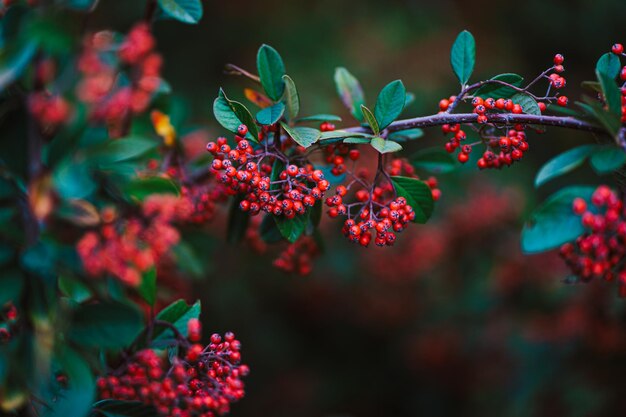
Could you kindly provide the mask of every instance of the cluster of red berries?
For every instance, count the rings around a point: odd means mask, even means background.
[[[44,131],[53,131],[68,120],[71,108],[69,103],[60,95],[54,95],[44,91],[31,93],[28,98],[28,103],[29,111],[39,124]]]
[[[244,382],[240,379],[249,373],[248,366],[241,364],[240,343],[231,332],[226,333],[223,338],[217,334],[212,335],[208,347],[199,344],[201,334],[200,323],[196,318],[188,322],[189,342],[180,340],[179,355],[169,359],[149,349],[139,350],[123,368],[96,380],[100,399],[113,399],[125,401],[138,401],[154,407],[160,417],[214,417],[230,412],[230,404],[244,397]]]
[[[240,209],[254,216],[262,211],[278,216],[282,215],[289,219],[306,212],[307,207],[312,207],[318,200],[322,199],[325,191],[330,187],[330,183],[325,179],[322,171],[314,169],[310,163],[301,168],[294,164],[287,164],[275,181],[271,181],[272,165],[263,162],[264,158],[271,160],[278,156],[274,154],[267,154],[261,149],[255,152],[249,142],[243,138],[248,132],[246,125],[241,125],[235,138],[237,143],[236,148],[231,148],[223,137],[207,144],[207,149],[214,157],[212,168],[220,182],[228,186],[232,192],[244,194],[244,198],[240,203]]]
[[[550,74],[548,77],[550,83],[550,87],[552,87],[556,89],[560,89],[566,87],[566,79],[560,75],[564,70],[563,63],[565,58],[560,54],[556,54],[553,59],[554,66],[552,68],[555,72]],[[561,95],[557,97],[556,104],[560,106],[566,106],[568,103],[568,99],[565,95]],[[540,110],[543,112],[545,109],[545,104],[540,103]]]
[[[523,130],[523,126],[519,125],[514,129],[509,129],[506,135],[498,138],[493,138],[489,140],[488,145],[489,149],[483,153],[483,156],[477,161],[477,165],[480,169],[491,168],[499,168],[512,165],[516,161],[521,160],[524,154],[530,148],[526,139],[526,135]]]
[[[84,48],[78,63],[78,68],[83,76],[76,90],[78,98],[91,106],[91,114],[94,119],[106,122],[114,136],[122,129],[125,119],[132,114],[137,114],[146,110],[154,94],[161,85],[160,72],[162,64],[162,57],[154,51],[155,41],[147,23],[139,23],[133,27],[117,49],[114,40],[114,34],[104,31],[88,36],[84,43]],[[131,76],[131,85],[121,87],[117,86],[118,73],[122,66],[128,66],[128,72]]]
[[[574,275],[584,282],[594,279],[603,279],[607,281],[618,280],[620,296],[626,297],[626,266],[623,261],[626,255],[626,213],[622,199],[607,186],[599,186],[594,192],[591,199],[593,210],[588,210],[587,202],[581,198],[576,198],[573,203],[573,209],[574,213],[581,216],[582,223],[588,231],[581,235],[572,243],[565,244],[560,248],[560,253]]]
[[[347,144],[330,144],[324,148],[326,162],[332,166],[331,173],[336,176],[340,175],[346,172],[346,158],[352,161],[357,161],[360,157],[360,151]],[[335,125],[328,122],[324,122],[320,124],[320,129],[322,132],[335,131]]]
[[[301,276],[305,276],[311,273],[313,266],[313,260],[319,253],[319,248],[313,237],[308,236],[303,236],[295,242],[291,244],[274,260],[273,265],[277,268],[288,273],[295,273]]]
[[[108,208],[103,210],[101,214],[102,224],[98,230],[87,231],[77,243],[77,250],[87,274],[94,277],[98,277],[107,274],[113,275],[125,284],[134,287],[140,286],[142,279],[142,274],[156,266],[160,260],[180,239],[179,231],[170,224],[178,214],[178,204],[164,203],[158,196],[149,198],[143,212],[143,216],[126,219],[118,218],[114,210]]]
[[[11,340],[13,333],[13,328],[16,322],[18,317],[18,313],[17,309],[13,303],[9,301],[2,309],[0,317],[0,345],[8,342]]]
[[[621,112],[621,122],[626,124],[626,66],[623,66],[620,72],[620,78],[623,83],[621,90],[621,105],[622,103]],[[624,52],[624,45],[617,43],[612,46],[612,52],[619,56],[626,56]]]

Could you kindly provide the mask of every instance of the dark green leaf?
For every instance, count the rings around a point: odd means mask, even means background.
[[[150,306],[154,306],[156,299],[157,288],[156,283],[157,273],[156,268],[152,268],[142,274],[142,280],[140,285],[137,289],[139,294]]]
[[[193,305],[189,305],[182,299],[174,302],[157,314],[156,319],[173,324],[176,328],[183,336],[187,337],[188,335],[187,323],[192,318],[199,318],[201,311],[201,305],[200,301],[196,301]],[[172,331],[163,326],[156,326],[154,332],[153,341],[161,340],[173,337]]]
[[[261,237],[264,242],[272,244],[277,243],[283,240],[283,237],[278,227],[273,215],[267,214],[263,219],[260,226],[259,232]]]
[[[176,184],[170,179],[162,177],[147,177],[145,178],[138,178],[130,181],[124,184],[120,187],[123,194],[127,199],[143,201],[147,197],[153,194],[179,194],[179,190]]]
[[[348,144],[361,144],[370,143],[372,138],[368,137],[348,137],[343,140],[343,143]]]
[[[573,170],[582,164],[596,149],[598,145],[582,145],[562,153],[553,158],[543,165],[537,174],[535,181],[535,186],[538,187],[550,180]]]
[[[206,266],[199,258],[198,255],[192,246],[186,242],[182,241],[172,248],[172,252],[177,265],[184,272],[194,277],[200,277],[204,274]]]
[[[278,52],[270,46],[265,44],[260,47],[257,56],[257,66],[261,83],[266,93],[272,100],[277,101],[282,97],[285,87],[285,83],[283,77],[285,74],[285,66]]]
[[[383,154],[388,153],[398,152],[398,151],[402,150],[402,147],[399,143],[379,137],[375,137],[370,142],[371,146],[379,152]]]
[[[523,93],[517,93],[512,96],[511,99],[514,103],[519,104],[522,108],[524,113],[534,115],[541,115],[541,112],[537,103],[530,95]]]
[[[297,116],[299,112],[300,108],[300,104],[299,97],[294,81],[288,75],[284,75],[283,78],[285,85],[285,90],[283,98],[286,108],[286,115],[288,120],[294,120]]]
[[[362,113],[361,106],[365,104],[364,94],[360,84],[356,78],[345,68],[341,67],[335,69],[334,79],[337,92],[345,106],[348,108],[355,119],[361,122],[365,119]]]
[[[218,96],[214,102],[213,109],[216,120],[226,129],[236,134],[238,128],[242,123],[248,127],[248,132],[246,138],[255,142],[258,142],[258,128],[252,116],[247,108],[242,104],[236,101],[229,100],[222,89],[220,89]]]
[[[280,102],[273,105],[274,106],[267,107],[259,111],[256,116],[256,120],[263,125],[272,125],[278,122],[282,118],[285,111],[285,105],[281,102]]]
[[[361,104],[361,111],[365,120],[370,127],[374,134],[374,135],[378,136],[380,133],[380,129],[377,121],[375,117],[371,111],[365,106]]]
[[[0,275],[0,305],[3,305],[10,301],[16,301],[20,299],[25,279],[20,270],[16,268],[17,269],[5,270]]]
[[[428,148],[420,151],[410,158],[412,165],[416,168],[423,169],[429,172],[436,173],[446,173],[452,171],[457,168],[458,165],[450,154],[444,150],[442,150],[438,147],[434,148]]]
[[[404,197],[409,205],[414,209],[416,215],[414,221],[418,223],[424,223],[431,217],[434,207],[434,203],[431,190],[425,182],[414,178],[398,176],[392,176],[391,179],[394,187],[398,196]]]
[[[3,59],[0,65],[0,91],[4,91],[5,88],[19,78],[33,57],[37,49],[37,44],[34,42],[30,42],[26,44],[13,54],[7,58]]]
[[[388,139],[390,139],[399,142],[407,141],[416,139],[420,138],[424,135],[424,131],[419,128],[414,128],[405,130],[392,132],[388,135]]]
[[[589,200],[595,188],[583,186],[573,186],[561,190],[550,197],[540,206],[534,210],[523,229],[521,238],[522,248],[525,253],[537,253],[556,248],[563,244],[574,240],[585,231],[581,221],[581,217],[573,213],[572,206],[573,200],[578,197]]]
[[[281,125],[288,135],[297,143],[305,148],[309,147],[318,141],[321,135],[320,131],[316,129],[307,127],[295,127],[293,128],[284,123],[281,122]]]
[[[593,81],[584,81],[581,83],[581,87],[582,87],[591,91],[591,92],[598,93],[602,93],[602,88],[599,82]]]
[[[621,124],[618,116],[613,113],[606,110],[598,103],[594,100],[588,99],[586,103],[576,102],[576,104],[597,121],[613,136],[617,135],[619,129]]]
[[[615,79],[619,73],[621,66],[619,57],[614,54],[609,52],[601,56],[597,62],[596,67],[596,73],[602,73],[610,78]]]
[[[615,114],[621,117],[621,100],[622,96],[620,90],[616,84],[615,79],[597,70],[597,76],[601,86],[603,94],[608,105],[610,111]]]
[[[378,95],[374,110],[374,114],[379,126],[380,130],[384,129],[396,119],[401,113],[404,108],[406,97],[406,90],[401,80],[395,80],[384,87]]]
[[[143,327],[142,315],[137,309],[126,304],[108,301],[99,303],[79,306],[73,313],[72,325],[67,335],[72,341],[83,346],[114,350],[124,348],[130,344]]]
[[[450,61],[454,72],[462,86],[466,85],[473,71],[475,63],[475,41],[471,33],[465,30],[458,35],[451,49]]]
[[[94,404],[93,403],[94,417],[103,415],[106,417],[155,417],[157,414],[156,410],[151,406],[146,405],[140,402],[132,401],[108,400],[101,400]]]
[[[314,115],[303,117],[297,119],[296,122],[309,122],[313,121],[318,122],[316,121],[323,122],[340,122],[342,121],[341,117],[335,115],[329,114],[317,114],[315,115]]]
[[[506,86],[496,83],[488,83],[479,88],[475,93],[475,95],[483,98],[509,98],[516,94],[516,90]],[[494,76],[491,80],[495,80],[502,81],[517,87],[521,86],[523,79],[520,75],[512,73],[505,73]]]
[[[88,287],[83,284],[78,278],[63,275],[59,277],[58,284],[60,290],[63,294],[77,303],[81,303],[87,300],[92,296],[91,292]]]
[[[606,174],[619,169],[626,163],[626,153],[619,147],[611,145],[606,145],[604,146],[598,146],[593,153],[590,158],[591,165],[598,174]]]
[[[242,240],[249,225],[250,216],[240,208],[240,204],[243,199],[243,195],[238,194],[232,201],[229,211],[227,233],[227,241],[232,244],[237,244]]]
[[[95,161],[102,163],[112,163],[124,161],[138,157],[158,147],[159,143],[153,139],[140,136],[130,136],[123,138],[110,140],[102,145],[93,147],[89,154],[93,157]]]
[[[277,226],[282,236],[290,242],[293,243],[305,232],[308,223],[311,210],[310,209],[303,215],[297,215],[292,219],[288,219],[283,216],[273,216]]]
[[[203,11],[201,0],[158,0],[158,4],[165,13],[167,15],[183,23],[194,24],[198,23],[202,17]]]
[[[91,11],[97,4],[99,0],[59,0],[58,2],[61,6],[76,10],[83,11]]]

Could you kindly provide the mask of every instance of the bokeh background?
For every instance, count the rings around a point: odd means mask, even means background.
[[[414,226],[400,236],[396,247],[363,249],[342,241],[339,222],[324,222],[325,249],[306,278],[279,272],[270,265],[277,252],[270,248],[260,255],[245,245],[224,245],[218,219],[214,238],[206,241],[206,258],[212,273],[194,283],[187,296],[203,300],[204,328],[217,331],[234,330],[244,345],[244,355],[252,369],[245,399],[233,408],[232,417],[444,416],[559,417],[626,416],[623,401],[626,396],[626,315],[613,287],[601,283],[579,286],[564,285],[566,271],[555,253],[524,257],[519,248],[519,229],[528,210],[564,183],[610,183],[612,178],[600,178],[586,168],[534,191],[532,184],[537,168],[557,152],[594,139],[584,134],[553,129],[544,135],[530,135],[530,150],[523,162],[501,172],[478,172],[472,165],[438,178],[443,195],[434,220],[426,226]],[[205,2],[205,17],[197,27],[166,21],[156,24],[156,35],[166,63],[163,75],[182,99],[175,103],[173,118],[189,131],[201,126],[209,138],[223,133],[212,118],[211,105],[220,85],[233,97],[242,99],[247,80],[223,74],[224,64],[231,62],[254,71],[256,50],[264,42],[279,49],[299,90],[304,114],[331,112],[350,118],[335,95],[332,77],[335,66],[345,66],[360,79],[370,104],[383,84],[400,77],[417,98],[405,114],[416,115],[435,113],[438,100],[457,92],[458,87],[449,66],[449,48],[460,29],[469,29],[477,40],[477,64],[474,78],[487,78],[502,72],[516,72],[530,79],[550,65],[555,52],[566,56],[567,95],[574,99],[581,94],[580,81],[593,78],[596,59],[616,41],[626,42],[626,2],[620,0],[436,1],[399,0],[369,1],[230,0]],[[94,29],[112,28],[125,31],[143,15],[143,1],[103,0],[86,25]],[[407,150],[444,143],[439,129],[434,129]]]

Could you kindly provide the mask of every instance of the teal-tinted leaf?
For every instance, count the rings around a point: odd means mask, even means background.
[[[332,166],[326,165],[321,165],[319,166],[315,166],[315,169],[318,169],[322,171],[325,179],[329,182],[331,186],[336,186],[344,183],[347,175],[344,173],[337,175],[333,174],[332,170]]]
[[[596,67],[596,73],[600,73],[604,74],[610,78],[615,79],[619,73],[621,67],[620,60],[618,56],[614,54],[609,52],[601,56],[597,62]]]
[[[606,174],[619,169],[626,163],[626,153],[619,147],[611,145],[597,146],[590,158],[591,165],[598,174]]]
[[[522,108],[524,113],[534,115],[541,115],[541,112],[537,103],[530,95],[523,93],[518,93],[511,96],[511,100],[515,103],[520,105]]]
[[[496,83],[487,83],[477,90],[474,95],[484,98],[509,98],[516,94],[516,90],[506,86]],[[491,80],[495,80],[502,81],[517,87],[520,87],[524,78],[517,74],[511,73],[505,73],[494,76]]]
[[[300,108],[300,104],[299,97],[294,81],[288,75],[284,75],[283,78],[285,85],[285,89],[284,93],[283,98],[286,108],[286,116],[289,121],[294,120],[297,116],[299,112]]]
[[[404,107],[405,109],[411,104],[414,102],[416,97],[414,93],[408,92],[407,91],[406,95]]]
[[[272,125],[279,121],[282,118],[285,111],[285,106],[281,101],[269,107],[264,108],[257,113],[256,118],[259,123],[263,125]]]
[[[418,152],[410,158],[412,165],[416,168],[422,169],[432,173],[446,173],[452,171],[457,168],[458,165],[450,154],[444,150],[442,150],[438,147],[434,148],[428,148]]]
[[[619,116],[606,110],[598,103],[594,100],[588,99],[586,103],[577,102],[575,103],[602,125],[611,135],[616,136],[621,125]]]
[[[153,417],[157,415],[157,413],[154,407],[146,405],[140,402],[132,401],[108,400],[101,400],[94,404],[93,405],[94,415],[90,417],[98,417],[102,416],[107,417]]]
[[[342,120],[340,116],[329,114],[318,114],[314,115],[303,117],[297,119],[296,122],[309,122],[313,121],[318,122],[316,121],[323,122],[341,122]]]
[[[203,14],[203,9],[201,0],[158,0],[158,4],[166,15],[184,23],[195,24],[199,22]]]
[[[128,346],[142,329],[143,325],[142,315],[139,310],[126,304],[106,301],[96,304],[82,305],[75,309],[72,315],[72,323],[67,335],[69,339],[82,346],[105,349],[117,350]]]
[[[398,143],[391,140],[386,140],[380,137],[375,137],[370,142],[371,146],[379,152],[383,154],[388,153],[398,152],[398,151],[402,150],[402,146]]]
[[[92,296],[91,292],[87,286],[86,286],[77,278],[64,275],[59,277],[58,283],[59,289],[63,294],[77,303],[81,303],[87,300]]]
[[[343,143],[348,144],[363,144],[370,143],[373,137],[348,137],[343,140]]]
[[[67,376],[68,384],[67,388],[63,389],[59,392],[50,392],[52,398],[46,398],[52,407],[42,407],[38,415],[45,417],[49,417],[86,416],[90,410],[95,396],[95,380],[88,363],[76,352],[66,346],[56,353],[55,358],[62,372]]]
[[[450,58],[451,66],[461,85],[466,85],[473,71],[475,63],[475,40],[471,33],[465,30],[458,35],[452,47]]]
[[[374,114],[379,126],[380,130],[384,129],[396,119],[401,113],[404,108],[406,97],[406,90],[401,80],[395,80],[385,86],[378,95],[374,110]]]
[[[380,129],[377,121],[373,113],[366,106],[362,105],[361,106],[361,111],[365,120],[370,127],[375,136],[378,136],[380,133]]]
[[[277,101],[282,97],[285,87],[285,83],[283,77],[285,74],[285,67],[282,58],[276,50],[270,46],[264,44],[259,48],[257,55],[257,67],[261,83],[266,93],[272,100]]]
[[[579,166],[597,149],[597,145],[583,145],[569,150],[558,155],[550,160],[542,166],[537,175],[535,181],[535,186],[538,187],[550,180],[573,170]]]
[[[171,179],[162,177],[147,177],[145,178],[137,178],[122,185],[120,188],[123,194],[127,199],[143,201],[147,197],[153,194],[174,194],[178,195],[179,191],[178,187]]]
[[[431,190],[427,184],[423,181],[413,178],[398,176],[392,176],[391,179],[397,195],[405,198],[407,202],[414,210],[416,215],[414,221],[418,223],[424,223],[431,217],[434,207],[434,202]]]
[[[611,112],[619,116],[621,115],[621,98],[622,96],[620,90],[616,84],[615,79],[602,72],[597,71],[597,76],[600,83],[606,101]]]
[[[388,135],[388,139],[390,139],[399,142],[407,141],[416,139],[420,138],[424,135],[424,131],[419,128],[414,128],[405,130],[392,132]]]
[[[32,59],[37,49],[37,44],[34,42],[29,42],[7,58],[3,59],[0,65],[0,91],[4,91],[4,89],[18,78],[20,77],[24,70]]]
[[[281,125],[288,135],[297,143],[305,148],[309,147],[318,141],[321,135],[320,131],[316,129],[307,127],[295,127],[293,128],[284,123],[281,122]]]
[[[174,302],[157,314],[156,319],[161,321],[165,321],[174,325],[177,330],[184,336],[188,336],[187,322],[192,318],[199,318],[201,311],[201,305],[200,301],[196,301],[193,305],[189,305],[182,299]],[[163,326],[155,326],[153,340],[156,341],[174,337],[172,331]]]
[[[130,136],[123,138],[110,140],[99,146],[95,146],[89,153],[95,160],[101,163],[112,163],[119,162],[135,158],[145,154],[148,152],[157,148],[159,144],[156,140],[150,138],[139,136]]]
[[[67,199],[74,199],[83,198],[89,195],[96,189],[96,185],[91,175],[91,171],[87,161],[83,160],[74,160],[67,158],[57,165],[56,169],[53,172],[52,177],[55,188],[61,197]]]
[[[156,301],[157,286],[156,285],[157,277],[157,273],[156,268],[152,268],[142,274],[142,280],[140,285],[137,289],[140,296],[152,307]]]
[[[550,197],[531,214],[522,231],[521,240],[522,248],[525,253],[537,253],[557,248],[563,244],[574,240],[585,231],[581,221],[581,217],[573,213],[572,206],[573,200],[578,197],[589,200],[595,188],[583,186],[573,186],[561,190]]]
[[[258,142],[258,128],[252,116],[247,108],[242,104],[236,101],[231,100],[227,97],[222,89],[220,89],[218,96],[214,102],[213,107],[214,114],[218,123],[231,132],[236,133],[238,128],[242,123],[248,127],[248,132],[246,138],[255,142]]]
[[[336,130],[334,131],[321,132],[320,141],[340,138],[355,137],[362,137],[364,138],[371,137],[373,136],[368,134],[362,133],[358,133],[342,130]]]
[[[90,11],[94,9],[97,4],[99,0],[58,0],[58,4],[64,7],[71,9],[82,11]]]
[[[363,90],[359,82],[346,68],[339,67],[335,69],[334,79],[337,92],[345,106],[348,108],[355,119],[361,122],[365,119],[364,118],[362,113],[361,106],[365,104],[365,100]]]
[[[227,229],[227,241],[232,244],[237,244],[242,240],[248,227],[250,216],[240,208],[240,204],[243,199],[243,195],[239,194],[233,199],[229,209]]]

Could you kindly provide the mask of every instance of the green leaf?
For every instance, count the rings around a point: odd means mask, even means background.
[[[343,140],[343,143],[348,144],[364,144],[369,143],[371,142],[371,138],[367,137],[348,137]]]
[[[361,110],[364,118],[367,123],[370,127],[373,132],[376,136],[380,135],[380,129],[377,121],[375,117],[371,111],[365,106],[361,104]]]
[[[534,115],[541,115],[541,112],[537,103],[530,95],[523,93],[517,93],[512,96],[511,99],[515,104],[519,104],[523,109],[524,113]]]
[[[606,110],[598,103],[595,100],[588,98],[586,103],[577,102],[575,103],[602,125],[611,135],[616,136],[621,125],[620,118],[613,113]]]
[[[621,116],[621,92],[616,83],[615,79],[602,72],[598,71],[596,73],[602,89],[603,94],[608,105],[610,111],[614,114]]]
[[[398,151],[402,150],[402,147],[399,143],[379,137],[375,137],[370,142],[371,146],[379,152],[383,154],[388,153],[398,152]]]
[[[395,80],[385,86],[378,95],[374,110],[374,114],[379,126],[380,130],[384,129],[396,119],[401,113],[404,108],[406,97],[406,90],[401,80]]]
[[[101,400],[94,404],[93,407],[95,416],[114,417],[153,417],[157,415],[157,413],[153,406],[149,406],[137,401],[105,400]]]
[[[617,170],[623,166],[626,162],[626,153],[619,147],[612,145],[607,145],[603,146],[597,146],[590,159],[591,165],[598,174],[606,174]]]
[[[466,85],[473,71],[475,63],[475,40],[471,33],[465,30],[458,35],[451,49],[450,61],[454,72],[462,86]]]
[[[10,301],[16,301],[20,299],[26,278],[24,277],[19,269],[15,268],[10,270],[3,270],[2,274],[0,274],[0,305],[3,305]]]
[[[277,243],[283,240],[283,236],[278,227],[273,215],[266,215],[263,219],[260,226],[259,231],[261,238],[264,242],[272,244]]]
[[[153,139],[140,136],[131,136],[123,138],[107,140],[104,144],[92,148],[89,153],[94,160],[100,163],[114,163],[132,159],[141,156],[158,147],[159,143]]]
[[[177,264],[181,271],[194,277],[201,277],[205,272],[206,266],[198,256],[193,246],[184,241],[181,241],[172,248],[172,253]]]
[[[414,221],[418,223],[425,223],[431,217],[434,207],[434,203],[431,190],[425,182],[418,179],[400,176],[392,176],[391,179],[394,187],[398,196],[404,197],[409,205],[414,209],[416,215]]]
[[[239,102],[230,100],[224,93],[223,89],[220,89],[218,96],[214,102],[213,109],[215,117],[218,123],[231,132],[236,133],[238,128],[242,123],[248,127],[248,133],[245,138],[256,143],[258,143],[258,128],[252,116],[247,108]]]
[[[269,107],[263,109],[258,112],[256,116],[256,120],[263,125],[272,125],[278,122],[282,118],[285,111],[285,106],[281,101]]]
[[[521,240],[522,248],[525,253],[537,253],[557,248],[563,244],[574,240],[585,231],[581,221],[581,217],[573,213],[572,206],[573,200],[578,197],[589,200],[595,188],[584,186],[571,186],[559,191],[547,199],[542,205],[535,209],[525,224],[522,231]]]
[[[297,123],[302,122],[318,121],[321,122],[341,122],[342,120],[340,116],[329,114],[315,114],[317,115],[313,115],[299,118],[296,121]]]
[[[305,214],[301,215],[297,215],[292,219],[288,219],[283,216],[273,216],[276,224],[282,236],[290,242],[293,243],[304,233],[307,227],[311,210],[309,209]]]
[[[318,141],[321,136],[321,132],[317,129],[306,127],[296,127],[294,128],[290,127],[285,123],[281,122],[281,125],[288,135],[297,143],[305,148],[309,147]]]
[[[135,200],[142,201],[147,197],[153,194],[179,194],[179,190],[176,184],[171,179],[162,177],[147,177],[145,178],[137,178],[126,183],[120,187],[122,194],[129,200]]]
[[[351,113],[356,120],[363,122],[364,118],[361,108],[365,103],[364,93],[359,82],[346,68],[340,67],[335,69],[334,79],[337,92],[345,106],[351,111]]]
[[[283,78],[285,74],[285,67],[281,57],[275,49],[268,45],[264,44],[259,48],[257,56],[257,66],[261,83],[266,93],[272,100],[276,101],[280,100],[285,88],[285,82]]]
[[[591,92],[598,93],[602,93],[602,88],[600,83],[595,81],[584,81],[581,83],[581,87],[590,90]]]
[[[142,280],[140,285],[137,289],[139,294],[150,306],[154,306],[156,299],[157,288],[156,284],[157,280],[157,273],[156,268],[153,267],[147,271],[142,274]]]
[[[399,142],[407,141],[417,139],[423,137],[424,133],[423,129],[417,128],[414,128],[405,130],[392,132],[388,135],[388,139],[390,139]]]
[[[515,89],[495,83],[490,84],[485,84],[476,91],[474,95],[484,98],[509,98],[517,93]],[[512,73],[504,73],[495,76],[490,80],[496,80],[508,83],[517,87],[520,87],[524,79],[520,75]]]
[[[87,300],[92,296],[91,292],[87,286],[86,286],[77,278],[64,275],[59,277],[58,282],[59,289],[63,294],[77,303],[81,303]]]
[[[63,373],[67,376],[68,381],[68,385],[67,389],[63,389],[59,392],[50,392],[52,398],[46,398],[52,407],[42,407],[41,412],[36,414],[45,417],[86,416],[91,408],[95,395],[95,380],[88,363],[76,352],[66,346],[56,352],[55,359]]]
[[[201,311],[201,305],[200,301],[196,301],[193,305],[189,305],[183,300],[181,299],[174,302],[157,314],[156,319],[161,321],[165,321],[174,325],[177,330],[184,336],[188,336],[187,322],[192,318],[199,318]],[[156,326],[154,332],[153,341],[161,340],[173,337],[172,331],[165,327],[160,326]]]
[[[34,56],[37,49],[37,42],[29,42],[20,48],[19,50],[2,60],[0,67],[0,91],[4,91],[4,89],[20,77]]]
[[[198,23],[202,17],[203,11],[201,0],[158,0],[158,4],[165,13],[167,15],[183,23],[194,24]]]
[[[442,150],[438,147],[433,148],[428,148],[420,151],[410,158],[412,165],[416,168],[422,169],[432,173],[446,173],[452,171],[457,168],[458,165],[450,154],[444,150]]]
[[[67,8],[82,11],[92,11],[97,4],[99,0],[59,0],[58,3],[60,5]]]
[[[76,199],[83,198],[91,194],[96,188],[96,184],[92,178],[91,171],[87,161],[83,160],[75,160],[67,158],[58,164],[52,175],[53,182],[57,191],[62,198],[69,199]]]
[[[119,350],[129,345],[141,330],[143,326],[142,314],[134,307],[116,302],[104,301],[97,304],[82,305],[75,309],[72,315],[72,324],[67,335],[70,340],[82,346],[114,350]]]
[[[535,181],[535,186],[538,187],[550,180],[573,170],[579,166],[597,149],[597,145],[583,145],[564,152],[551,159],[547,163],[542,166],[537,175]]]
[[[600,73],[604,74],[610,78],[615,79],[619,73],[621,66],[619,57],[614,54],[609,52],[601,56],[597,62],[596,67],[596,73]]]
[[[299,97],[294,81],[288,75],[284,75],[283,78],[285,85],[285,91],[283,96],[283,100],[285,104],[286,108],[286,115],[288,120],[294,120],[297,116],[299,112],[300,108],[300,104]]]
[[[344,130],[337,130],[331,131],[321,132],[319,141],[325,140],[325,141],[333,139],[353,137],[371,138],[373,136],[368,134],[362,133],[357,133]],[[367,143],[370,141],[368,140],[363,143]]]
[[[233,199],[229,211],[227,229],[227,241],[232,244],[238,244],[244,237],[249,224],[250,217],[248,213],[241,210],[240,204],[244,197],[242,194],[238,194]]]

